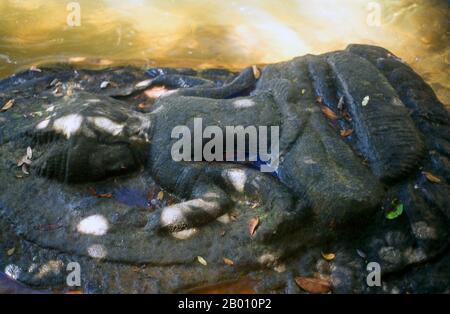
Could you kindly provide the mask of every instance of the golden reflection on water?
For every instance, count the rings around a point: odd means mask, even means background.
[[[64,61],[76,62],[83,66],[102,66],[129,64],[156,66],[223,67],[237,69],[253,63],[261,64],[280,61],[308,53],[320,53],[343,48],[350,43],[366,43],[384,46],[408,62],[430,82],[442,101],[449,105],[450,85],[448,70],[450,57],[449,40],[449,11],[447,1],[443,0],[284,0],[211,1],[203,0],[80,0],[76,1],[50,0],[0,0],[0,78],[34,65]],[[69,2],[79,2],[81,10],[81,26],[68,26],[67,21]]]

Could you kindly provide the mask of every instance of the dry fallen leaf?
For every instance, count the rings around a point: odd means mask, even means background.
[[[197,256],[197,261],[201,264],[205,266],[207,266],[207,262],[203,257],[199,256]]]
[[[111,193],[97,193],[97,192],[94,188],[90,188],[88,189],[92,196],[94,196],[100,198],[112,198],[113,194]]]
[[[338,119],[338,116],[329,108],[325,106],[322,106],[321,110],[325,115],[328,119],[333,120],[333,121]]]
[[[257,227],[258,228],[260,221],[259,222],[259,217],[255,217],[257,218],[251,218],[248,223],[248,227],[249,233],[252,237],[256,231]]]
[[[350,115],[347,111],[348,110],[343,110],[342,115],[345,120],[350,122],[352,121],[352,117]]]
[[[422,173],[430,182],[437,183],[441,183],[441,179],[429,172],[423,171]]]
[[[336,256],[336,254],[334,253],[324,253],[322,252],[321,254],[324,259],[328,261],[332,261]]]
[[[261,75],[261,73],[259,69],[256,65],[253,65],[252,68],[254,77],[256,78],[254,79],[259,79]]]
[[[138,103],[138,108],[141,109],[145,109],[145,103],[140,103],[139,105]]]
[[[230,259],[224,257],[223,260],[225,264],[230,266],[234,265],[234,262]]]
[[[370,96],[365,96],[363,100],[362,101],[362,105],[363,107],[367,106],[370,100]]]
[[[324,279],[308,277],[297,277],[296,276],[295,281],[299,287],[308,292],[313,293],[327,293],[331,291],[331,285],[330,281]]]
[[[353,129],[344,129],[346,130],[342,130],[341,129],[340,134],[342,137],[347,137],[353,134],[354,130],[353,132]]]
[[[164,199],[164,193],[165,192],[161,191],[157,194],[157,200],[161,201],[162,200]]]
[[[323,102],[323,97],[319,96],[316,98],[316,102],[320,104]]]
[[[10,256],[14,254],[15,250],[15,248],[12,248],[7,250],[7,255]]]
[[[6,103],[0,110],[0,112],[3,112],[9,110],[14,104],[14,99],[12,99],[7,102]]]

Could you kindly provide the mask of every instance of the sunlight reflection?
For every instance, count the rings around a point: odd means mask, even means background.
[[[175,238],[179,240],[185,240],[190,238],[196,234],[197,234],[198,230],[197,228],[190,228],[192,229],[188,229],[176,232],[171,233],[171,235]]]
[[[78,232],[85,234],[100,236],[105,235],[107,232],[109,228],[108,222],[106,218],[104,216],[100,215],[92,215],[88,217],[87,217],[80,221],[80,222],[77,227]]]
[[[77,114],[70,114],[57,119],[53,122],[53,127],[55,131],[61,133],[69,139],[72,135],[76,133],[79,129],[83,120],[83,117]]]
[[[236,191],[241,193],[244,192],[245,184],[247,180],[247,176],[244,170],[237,169],[233,169],[231,170],[227,170],[223,171],[222,176],[234,187]]]
[[[88,120],[93,123],[96,127],[114,136],[117,136],[122,133],[124,126],[124,125],[116,123],[109,119],[105,117],[89,117]]]

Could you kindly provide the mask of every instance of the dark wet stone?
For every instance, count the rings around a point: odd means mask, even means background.
[[[0,104],[15,98],[14,108],[0,114],[0,183],[1,267],[16,271],[19,280],[33,286],[57,289],[65,284],[64,264],[77,260],[85,270],[83,288],[88,292],[182,292],[196,287],[250,276],[258,283],[257,292],[303,292],[295,284],[295,276],[328,276],[336,293],[446,291],[445,280],[425,281],[426,274],[449,274],[442,261],[448,260],[450,124],[449,115],[427,84],[408,66],[383,48],[353,44],[345,50],[317,56],[310,55],[267,66],[255,78],[255,69],[250,67],[238,74],[222,69],[202,70],[157,68],[148,70],[126,67],[93,71],[72,68],[62,65],[35,72],[26,71],[0,82]],[[192,130],[195,117],[202,117],[204,125],[216,125],[224,129],[228,125],[279,125],[281,161],[277,173],[263,174],[255,163],[174,162],[171,157],[171,130],[178,125],[186,125]],[[367,262],[379,262],[382,271],[383,287],[371,288],[366,286]],[[29,175],[23,174],[17,164],[29,145],[34,151]],[[172,92],[157,99],[146,99],[144,90],[163,85]],[[396,219],[388,220],[386,215],[395,201],[404,204],[404,213]],[[253,238],[248,233],[248,221],[258,215],[260,224]],[[327,106],[341,118],[337,122],[329,121],[322,112],[322,106]],[[426,171],[440,177],[441,183],[430,182],[421,171]],[[352,128],[354,132],[350,138],[341,138],[339,128]],[[334,261],[324,261],[322,252],[336,252]],[[9,257],[4,254],[11,247],[16,247],[16,253]],[[233,260],[234,266],[224,266],[223,257]],[[209,262],[206,267],[197,262],[197,255]],[[231,213],[227,223],[217,217]],[[137,106],[137,101],[144,100],[144,109]],[[367,95],[369,100],[365,107],[361,104]],[[158,187],[165,191],[157,198]],[[346,111],[351,119],[342,119]],[[167,213],[176,213],[168,221]],[[365,252],[364,259],[356,250]]]

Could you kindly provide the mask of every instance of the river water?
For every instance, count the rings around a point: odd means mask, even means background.
[[[186,66],[198,68],[221,67],[236,69],[252,64],[260,64],[280,61],[308,53],[320,53],[343,48],[350,43],[366,43],[384,46],[411,64],[433,87],[442,101],[450,106],[450,81],[448,73],[450,56],[449,35],[449,3],[445,0],[381,0],[377,1],[359,0],[250,0],[242,1],[172,0],[77,0],[0,0],[0,78],[30,67],[49,63],[62,62],[76,63],[84,67],[100,67],[123,64],[130,64],[150,66]]]

